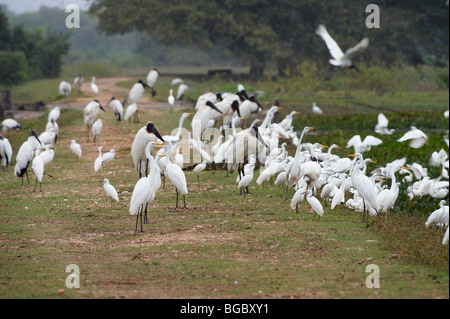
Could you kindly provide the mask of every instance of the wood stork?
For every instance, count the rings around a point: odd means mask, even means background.
[[[8,139],[4,137],[4,136],[0,134],[0,157],[2,164],[3,171],[6,171],[7,167],[10,165],[12,157],[13,151],[12,147]]]
[[[54,128],[50,128],[49,131],[44,132],[39,135],[39,139],[43,145],[48,144],[55,145],[56,143],[57,137],[57,133],[55,129]]]
[[[183,101],[184,96],[188,90],[189,88],[187,84],[182,83],[182,84],[179,85],[177,92],[177,97],[176,95],[177,100]]]
[[[219,109],[218,109],[216,105],[209,101],[207,101],[205,105],[199,109],[197,111],[193,117],[191,122],[193,137],[195,139],[199,138],[202,134],[205,129],[214,125],[216,119],[218,119],[224,113]]]
[[[156,92],[154,88],[158,78],[160,75],[160,73],[157,68],[155,68],[149,72],[147,76],[147,82],[152,91],[152,96],[154,97],[156,94]]]
[[[95,99],[87,104],[84,110],[84,122],[86,126],[88,135],[87,141],[89,142],[89,138],[91,127],[95,120],[98,114],[99,110],[101,110],[105,112],[105,110],[97,99]]]
[[[21,127],[20,123],[13,119],[6,119],[4,120],[3,120],[0,126],[3,133],[8,134],[9,130],[13,130],[14,128],[18,133]]]
[[[62,95],[69,96],[71,92],[71,84],[69,82],[65,81],[61,81],[59,85],[59,94]]]
[[[54,152],[53,150],[54,146],[52,145],[46,144],[48,145],[43,145],[43,151],[34,157],[33,161],[32,162],[32,169],[36,176],[36,180],[35,185],[33,192],[36,190],[37,182],[39,182],[40,186],[40,192],[42,192],[42,183],[44,172],[44,168],[47,164],[53,160],[54,156]]]
[[[54,120],[52,121],[57,122],[60,116],[60,108],[59,106],[55,106],[49,113],[48,116],[48,122],[52,122],[50,121]]]
[[[216,94],[212,92],[208,92],[199,96],[196,103],[195,108],[197,110],[207,104],[205,103],[209,101],[214,104],[219,102],[223,100],[222,97],[221,93],[216,93]]]
[[[110,100],[109,103],[109,105],[112,109],[116,117],[116,127],[118,124],[118,122],[122,120],[123,116],[123,106],[121,102],[113,96]]]
[[[30,130],[28,134],[28,139],[21,146],[17,154],[16,159],[16,163],[14,172],[15,176],[22,177],[22,187],[23,185],[23,175],[26,174],[28,182],[28,185],[30,185],[28,175],[27,169],[29,165],[33,158],[34,152],[38,145],[42,145],[37,135],[34,130]]]
[[[95,96],[96,95],[97,95],[99,91],[98,87],[95,83],[95,78],[93,75],[91,82],[91,90]]]
[[[344,54],[341,49],[334,39],[330,36],[325,26],[320,24],[318,28],[315,33],[320,36],[325,42],[330,53],[333,58],[328,61],[334,66],[345,67],[349,69],[354,69],[358,71],[360,70],[353,64],[351,59],[366,49],[369,45],[369,39],[366,37],[359,43],[355,46],[351,48],[347,49]]]
[[[133,115],[134,117],[134,123],[138,123],[138,119],[137,117],[138,111],[138,107],[136,103],[132,103],[134,104],[129,104],[125,112],[125,116],[124,119],[130,123],[130,120]]]
[[[156,142],[159,140],[163,142],[165,141],[158,131],[155,126],[152,122],[148,122],[146,126],[142,127],[136,134],[131,149],[131,153],[134,165],[136,170],[141,178],[143,172],[147,177],[148,173],[148,160],[145,154],[145,149],[149,142]]]

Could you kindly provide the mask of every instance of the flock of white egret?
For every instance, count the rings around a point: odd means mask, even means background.
[[[449,163],[448,154],[444,149],[431,154],[429,165],[441,167],[441,175],[435,178],[428,176],[426,168],[419,163],[408,163],[405,157],[378,167],[371,172],[367,172],[367,163],[374,161],[364,157],[370,149],[383,143],[382,136],[394,134],[395,129],[390,128],[387,117],[380,112],[374,131],[379,137],[368,135],[364,139],[359,135],[354,136],[347,142],[346,148],[353,148],[352,154],[342,158],[332,153],[333,149],[342,148],[335,144],[328,147],[319,143],[303,143],[303,137],[315,128],[306,125],[299,136],[292,123],[297,112],[293,111],[278,123],[273,122],[275,116],[282,108],[276,105],[265,111],[254,95],[250,96],[240,84],[235,92],[209,92],[199,96],[194,107],[195,113],[183,113],[177,129],[173,135],[161,136],[153,122],[149,122],[138,131],[131,146],[131,159],[139,177],[134,187],[129,206],[129,213],[136,217],[136,232],[140,218],[140,231],[143,231],[143,223],[147,223],[147,207],[154,199],[162,184],[162,177],[167,177],[176,190],[176,208],[178,208],[179,194],[183,194],[183,208],[187,208],[186,201],[188,186],[183,168],[185,163],[196,164],[192,171],[197,174],[197,183],[200,184],[199,174],[210,165],[214,168],[219,165],[226,168],[228,175],[237,172],[236,186],[245,197],[254,180],[259,185],[266,185],[271,182],[284,187],[287,201],[290,187],[296,191],[290,200],[290,207],[298,212],[299,204],[306,199],[315,217],[324,215],[323,203],[333,209],[342,205],[361,212],[364,220],[371,216],[385,214],[387,219],[389,210],[394,207],[399,195],[399,183],[409,182],[408,194],[410,198],[429,196],[442,199],[439,209],[431,214],[426,224],[447,228],[442,244],[448,244],[448,207],[445,203],[449,193],[448,172]],[[45,166],[53,159],[59,129],[57,123],[60,113],[59,107],[55,107],[49,114],[46,130],[39,137],[34,130],[30,130],[28,139],[22,145],[17,153],[14,174],[19,177],[28,176],[27,168],[31,162],[37,181],[41,184]],[[147,88],[155,95],[155,85],[160,73],[156,68],[148,74],[147,83],[141,80],[136,82],[123,102],[112,96],[108,104],[116,116],[116,126],[122,119],[138,121],[137,104]],[[343,53],[324,26],[317,28],[317,34],[322,37],[334,59],[329,61],[332,65],[357,69],[350,60],[354,55],[367,48],[369,41],[365,38],[356,46]],[[94,143],[99,141],[103,123],[101,119],[97,119],[100,110],[106,111],[98,100],[94,99],[84,108],[84,121],[87,131],[87,141],[92,133]],[[410,130],[398,139],[398,143],[408,142],[409,147],[420,148],[427,142],[428,137],[424,132],[412,126]],[[6,136],[0,138],[0,154],[4,170],[11,162],[12,150]],[[115,149],[103,154],[99,146],[99,155],[94,164],[94,171],[98,172],[102,165],[114,159]],[[112,200],[119,201],[118,194],[108,179],[103,179],[104,190]],[[181,79],[174,79],[171,84],[179,84],[176,100],[182,100],[188,87]],[[13,129],[20,129],[20,124],[11,119],[2,122],[3,133]],[[73,139],[69,147],[78,158],[82,157],[81,146]],[[70,94],[70,83],[62,82],[59,89],[61,94]],[[171,88],[167,102],[171,111],[175,101]],[[184,120],[192,115],[191,131],[183,127]],[[248,126],[244,122],[255,113],[264,120],[256,119]],[[322,110],[314,103],[312,107],[313,114],[322,115]],[[92,92],[97,93],[98,89],[93,76],[91,84]],[[82,82],[81,74],[73,82],[78,89]],[[192,152],[199,154],[197,162],[190,162]],[[288,144],[295,146],[295,152],[290,155],[287,149]],[[397,172],[404,177],[396,179]],[[443,139],[448,146],[448,136]],[[254,171],[259,166],[259,175]],[[128,107],[124,114],[124,107],[127,103]],[[390,179],[390,185],[383,180]]]

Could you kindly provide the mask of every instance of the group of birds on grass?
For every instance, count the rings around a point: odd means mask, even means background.
[[[361,212],[363,221],[383,213],[387,215],[398,199],[400,183],[409,183],[408,196],[412,199],[425,196],[444,199],[448,197],[448,153],[443,149],[432,154],[429,165],[441,167],[441,174],[436,178],[427,175],[427,169],[417,163],[407,164],[406,158],[399,159],[368,172],[368,164],[375,162],[363,155],[373,147],[377,147],[384,142],[381,138],[369,135],[363,139],[360,135],[353,136],[347,143],[346,148],[353,148],[352,154],[342,158],[332,153],[333,149],[342,149],[337,145],[326,146],[319,143],[304,143],[303,138],[315,128],[306,125],[300,135],[294,130],[293,117],[300,112],[293,111],[278,123],[273,120],[282,107],[274,105],[265,112],[254,94],[250,97],[241,83],[235,92],[208,92],[198,97],[194,113],[182,113],[176,134],[161,136],[154,123],[149,122],[136,133],[131,149],[131,156],[139,178],[134,187],[129,206],[129,213],[136,217],[136,232],[140,221],[140,232],[147,221],[147,209],[167,176],[176,191],[176,208],[178,208],[179,194],[183,195],[183,208],[186,208],[187,182],[183,168],[185,156],[190,156],[192,151],[199,152],[201,160],[193,169],[200,185],[200,174],[210,165],[214,168],[218,165],[223,165],[229,174],[237,172],[236,184],[242,195],[248,194],[255,175],[255,169],[259,166],[259,174],[255,183],[264,187],[273,180],[275,185],[283,186],[286,201],[291,188],[296,190],[290,201],[290,207],[299,214],[298,206],[306,199],[315,218],[324,215],[323,203],[333,209],[342,205]],[[49,152],[56,141],[57,134],[56,119],[51,120],[49,115],[49,127],[45,136],[47,144],[31,130],[28,139],[18,152],[15,174],[23,178],[30,161],[42,155],[33,155],[37,149],[42,153]],[[113,96],[109,102],[118,123],[123,118],[123,105],[129,104],[124,120],[128,120],[134,115],[137,123],[137,103],[147,88],[155,95],[154,87],[160,73],[155,69],[148,74],[147,83],[141,80],[135,83],[123,103]],[[320,25],[316,32],[325,42],[333,58],[329,63],[333,65],[358,70],[350,60],[368,47],[369,41],[366,37],[357,45],[343,53],[324,26]],[[94,99],[84,108],[84,119],[88,137],[92,129],[93,140],[98,142],[102,126],[102,120],[95,121],[100,110],[106,111],[98,100]],[[442,244],[448,244],[448,204],[442,199],[439,209],[429,216],[426,226],[434,225],[447,228]],[[421,148],[429,139],[424,132],[412,126],[410,130],[398,139],[399,143],[407,142],[411,148]],[[380,136],[393,134],[396,130],[389,128],[389,120],[380,112],[374,132]],[[99,146],[99,157],[95,160],[94,171],[98,171],[103,163],[114,159],[114,150],[102,155],[102,147]],[[181,99],[189,87],[178,77],[170,84],[179,86],[176,99]],[[114,200],[119,201],[116,189],[104,178],[104,191]],[[74,154],[81,158],[81,146],[72,140],[70,147]],[[183,128],[184,120],[192,115],[191,132]],[[175,100],[172,88],[169,93],[168,103],[171,111]],[[312,107],[313,114],[322,116],[323,112],[315,102]],[[253,114],[259,116],[249,126],[245,122]],[[289,144],[296,149],[293,155],[287,151]],[[38,159],[36,166],[44,168],[46,161],[42,158],[43,166]],[[79,75],[77,82],[78,88],[83,78]],[[390,186],[383,179],[391,179]],[[403,176],[397,180],[396,172]],[[188,131],[188,135],[182,134],[183,130]],[[96,85],[93,77],[91,85]],[[1,145],[6,145],[4,137]],[[445,140],[448,148],[448,136]],[[10,162],[10,155],[5,161]],[[448,118],[448,110],[444,115]]]

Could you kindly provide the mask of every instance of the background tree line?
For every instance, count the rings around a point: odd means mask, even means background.
[[[161,0],[95,0],[89,10],[98,16],[100,29],[105,35],[121,34],[132,31],[137,31],[143,34],[160,36],[164,43],[199,44],[205,49],[219,43],[251,65],[251,73],[256,76],[261,76],[269,63],[274,63],[280,73],[293,68],[301,62],[310,59],[318,59],[328,62],[329,54],[323,42],[314,32],[319,24],[325,24],[332,35],[344,50],[356,44],[365,36],[369,37],[371,42],[370,48],[361,59],[368,63],[375,63],[387,66],[400,63],[412,65],[427,64],[444,66],[448,64],[449,17],[448,4],[444,1],[419,0],[415,1],[399,0],[387,0],[377,1],[381,14],[381,29],[369,29],[364,25],[367,14],[364,8],[374,1],[355,1],[341,0],[327,1],[305,0],[300,1],[284,0],[198,0],[194,1],[186,0],[167,1]]]
[[[59,34],[54,32],[50,32],[44,36],[42,28],[38,27],[31,31],[25,30],[23,26],[19,26],[11,27],[7,17],[0,7],[0,84],[5,85],[13,85],[29,79],[55,77],[59,75],[62,65],[62,56],[67,53],[69,46],[67,41],[69,34]]]

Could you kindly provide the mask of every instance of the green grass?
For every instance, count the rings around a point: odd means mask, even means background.
[[[117,129],[112,112],[103,113],[104,124],[100,144],[86,143],[81,111],[63,109],[59,122],[60,131],[55,158],[45,169],[53,178],[44,175],[43,192],[32,192],[32,187],[20,186],[21,180],[14,176],[12,166],[6,173],[0,172],[0,298],[276,298],[448,298],[448,246],[441,246],[442,232],[424,228],[424,217],[396,214],[386,224],[383,218],[373,219],[368,227],[361,222],[361,214],[342,207],[334,210],[327,208],[320,221],[314,221],[306,201],[300,205],[300,216],[296,215],[284,198],[282,189],[270,184],[265,189],[252,183],[249,196],[239,196],[234,174],[227,178],[225,171],[202,172],[199,185],[193,172],[186,171],[188,185],[187,210],[175,210],[175,191],[168,181],[149,208],[149,222],[141,235],[134,232],[135,218],[128,213],[128,205],[137,178],[129,150],[134,135],[143,124],[120,123]],[[337,121],[343,125],[343,133],[336,133],[330,119],[298,118],[297,128],[312,122],[319,134],[305,136],[305,142],[344,143],[353,131],[352,126],[363,118],[358,115]],[[154,120],[162,134],[167,134],[176,126],[183,109],[170,114],[165,111],[142,112],[139,117]],[[43,130],[47,117],[46,113],[37,120],[23,124],[25,129],[18,133],[12,132],[10,138],[15,154],[26,137],[27,128],[33,127],[39,132]],[[116,148],[116,159],[94,174],[93,165],[99,144],[106,149]],[[369,289],[365,287],[366,267],[369,263],[379,265],[381,275],[381,289]],[[80,268],[81,289],[67,289],[65,268],[68,264],[77,264]],[[111,208],[99,181],[106,177],[118,190],[120,201]],[[76,139],[83,147],[83,158],[77,162],[69,148],[70,139]],[[430,140],[430,147],[421,151],[423,158],[437,148],[441,134],[437,133]],[[382,146],[398,155],[408,148],[393,147],[394,135]],[[374,120],[368,117],[363,134],[369,134]],[[34,185],[34,174],[30,171],[30,181]],[[386,162],[380,154],[379,165]],[[440,121],[436,129],[445,128]],[[189,118],[183,126],[190,127]],[[393,116],[392,127],[397,124]],[[200,88],[202,83],[191,86]]]

